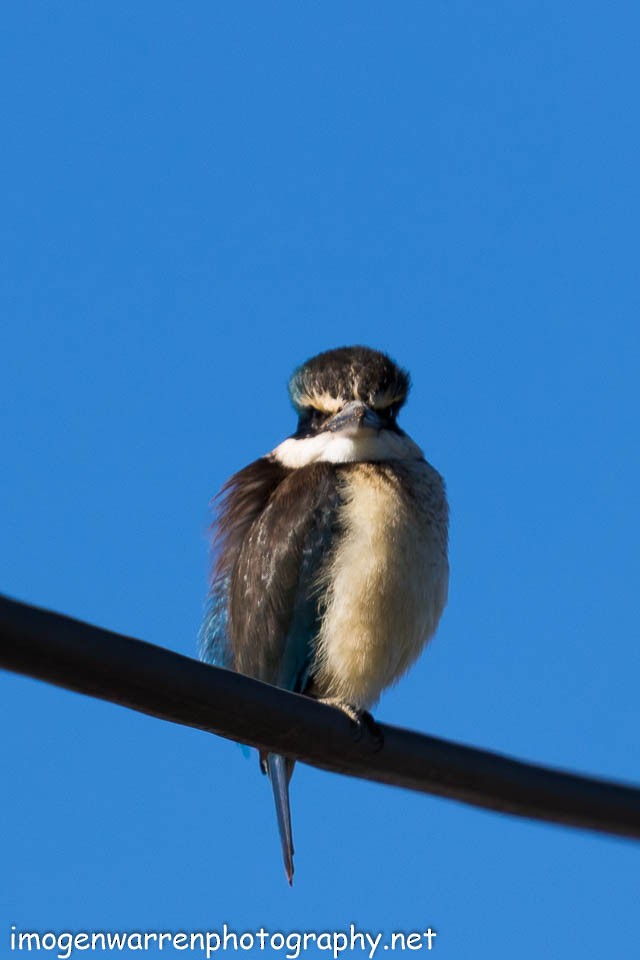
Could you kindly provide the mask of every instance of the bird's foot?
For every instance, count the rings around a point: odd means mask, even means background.
[[[351,704],[336,697],[328,697],[326,698],[318,698],[321,703],[338,709],[345,713],[353,723],[359,724],[366,711],[360,710]]]
[[[353,705],[339,699],[340,698],[320,698],[320,702],[339,709],[348,716],[354,726],[354,740],[359,741],[366,733],[371,737],[374,742],[376,752],[382,748],[384,741],[382,731],[370,712],[358,708]]]

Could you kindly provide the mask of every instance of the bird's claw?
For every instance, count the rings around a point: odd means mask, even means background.
[[[357,708],[353,705],[335,698],[323,698],[321,702],[339,709],[348,716],[352,723],[353,727],[353,737],[356,742],[360,741],[364,737],[365,733],[369,735],[374,743],[374,752],[378,752],[382,747],[384,743],[384,737],[380,728],[370,712],[363,710]]]
[[[381,728],[369,711],[360,711],[356,721],[357,727],[355,738],[357,740],[362,739],[365,729],[374,744],[374,752],[381,750],[384,744],[384,737]]]

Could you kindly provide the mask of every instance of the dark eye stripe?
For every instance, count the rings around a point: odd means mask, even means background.
[[[319,428],[330,416],[330,415],[311,407],[306,407],[300,411],[298,424],[297,435],[308,435],[316,432]]]

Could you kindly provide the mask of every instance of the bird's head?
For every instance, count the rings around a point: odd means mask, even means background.
[[[411,460],[423,457],[422,450],[397,426],[397,414],[405,401],[409,390],[409,375],[383,353],[363,346],[353,346],[326,351],[312,358],[294,371],[289,384],[289,393],[299,418],[297,431],[273,451],[274,458],[291,469],[322,461],[336,463],[392,460]]]
[[[325,432],[353,437],[363,430],[397,429],[396,420],[399,411],[406,399],[410,384],[408,373],[399,367],[384,353],[362,346],[332,349],[313,357],[294,371],[289,384],[290,397],[299,417],[297,437],[306,437]]]

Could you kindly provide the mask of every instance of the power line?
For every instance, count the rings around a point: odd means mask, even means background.
[[[326,770],[453,799],[497,811],[628,837],[640,838],[640,788],[562,772],[380,723],[377,737],[364,725],[358,729],[342,711],[244,676],[210,666],[158,646],[102,629],[92,625],[0,596],[0,667],[145,713],[167,721],[194,727],[262,749],[289,756]]]

